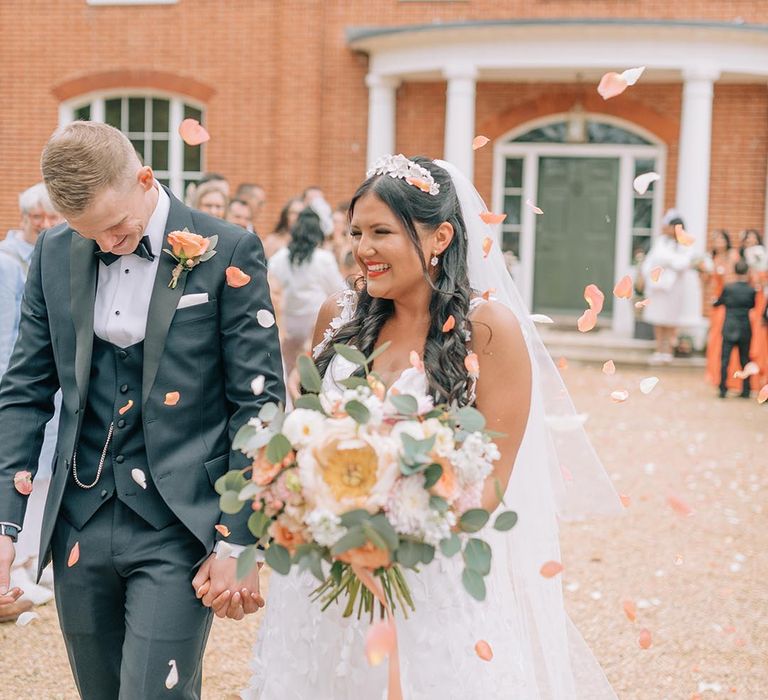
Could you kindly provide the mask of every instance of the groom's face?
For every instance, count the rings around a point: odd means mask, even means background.
[[[136,249],[143,235],[156,203],[157,197],[151,168],[143,166],[133,175],[127,177],[125,182],[107,188],[97,193],[89,207],[79,215],[67,217],[69,223],[81,236],[95,241],[101,250],[119,255],[130,254]]]

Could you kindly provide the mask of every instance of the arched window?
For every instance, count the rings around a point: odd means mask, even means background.
[[[188,183],[198,181],[204,170],[204,145],[192,147],[184,143],[177,131],[182,119],[193,118],[203,123],[205,110],[201,106],[182,98],[160,93],[131,91],[119,93],[112,92],[71,100],[64,106],[61,121],[88,120],[104,122],[121,130],[131,141],[144,163],[151,166],[158,180],[169,187],[178,196],[182,198]]]
[[[611,123],[589,119],[585,123],[584,135],[577,142],[595,144],[642,145],[652,145],[652,142],[638,134]],[[569,125],[567,121],[557,121],[530,130],[514,138],[511,142],[518,143],[573,143],[574,139],[570,138]]]

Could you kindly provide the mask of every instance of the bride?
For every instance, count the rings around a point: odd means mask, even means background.
[[[358,289],[327,300],[319,314],[314,337],[316,360],[326,391],[357,369],[333,351],[333,343],[351,344],[367,354],[386,341],[391,346],[375,360],[374,370],[392,390],[476,406],[486,417],[489,429],[505,434],[496,441],[502,455],[482,494],[482,508],[496,510],[503,490],[505,507],[517,511],[520,520],[511,532],[483,531],[494,556],[485,602],[476,602],[461,587],[461,561],[438,556],[417,575],[407,571],[416,611],[397,623],[402,685],[407,700],[506,698],[559,700],[616,698],[602,671],[565,612],[559,578],[545,579],[538,573],[544,561],[560,561],[556,518],[618,511],[618,499],[589,442],[558,373],[544,348],[507,271],[492,230],[479,216],[487,210],[472,184],[451,164],[419,157],[410,161],[402,156],[385,156],[375,165],[352,199],[349,211],[353,254],[364,275]],[[267,610],[254,651],[252,684],[242,695],[247,700],[348,700],[385,698],[387,686],[386,668],[369,666],[363,653],[368,619],[342,618],[342,605],[324,611],[308,597],[317,584],[311,574],[292,571],[290,576],[271,575]],[[469,377],[464,358],[472,351],[480,361],[477,380]],[[494,653],[490,662],[479,658],[474,645],[485,640]],[[424,370],[412,367],[409,356],[415,349],[423,359]]]

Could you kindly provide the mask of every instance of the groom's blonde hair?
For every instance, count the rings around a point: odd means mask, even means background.
[[[79,215],[88,207],[98,193],[109,187],[119,188],[129,183],[131,174],[142,165],[130,140],[118,129],[103,123],[84,121],[75,121],[60,128],[52,135],[44,148],[41,159],[41,168],[45,184],[54,207],[65,215]]]

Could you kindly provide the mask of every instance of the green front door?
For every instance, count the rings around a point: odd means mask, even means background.
[[[536,312],[558,314],[581,314],[586,307],[583,295],[584,287],[590,283],[597,284],[605,294],[605,311],[609,313],[612,308],[619,160],[612,158],[541,157],[539,163],[537,203],[545,214],[536,217],[533,307]]]

